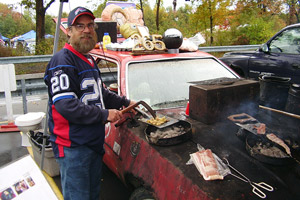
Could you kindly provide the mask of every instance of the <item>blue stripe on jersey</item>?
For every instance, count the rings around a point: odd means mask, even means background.
[[[48,71],[51,70],[53,70],[60,67],[66,67],[77,68],[75,66],[71,65],[58,65],[54,67],[48,69]],[[47,75],[45,75],[44,80],[47,80],[45,79],[49,76]]]
[[[61,96],[57,98],[53,99],[53,104],[57,101],[62,99],[73,98],[75,97],[71,95],[68,96]]]
[[[56,66],[48,69],[50,70],[57,69],[55,68],[62,67],[68,67],[77,68],[75,66],[69,65],[58,65]]]
[[[78,73],[78,75],[79,75],[86,72],[94,71],[99,72],[95,69],[88,69],[90,70],[85,70],[81,72]]]
[[[67,93],[58,94],[52,97],[53,104],[57,101],[62,99],[73,98],[77,98],[76,94],[72,92],[65,92]]]

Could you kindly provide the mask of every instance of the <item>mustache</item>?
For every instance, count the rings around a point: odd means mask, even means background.
[[[83,35],[79,37],[82,38],[88,38],[92,39],[94,37],[90,34],[86,33]]]

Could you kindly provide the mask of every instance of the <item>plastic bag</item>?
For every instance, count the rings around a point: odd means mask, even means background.
[[[196,51],[198,50],[198,46],[201,44],[205,43],[205,40],[201,34],[202,33],[198,33],[194,36],[189,38],[183,38],[183,42],[179,49],[183,51],[189,51],[191,52]]]
[[[183,51],[191,51],[189,52],[197,51],[198,49],[198,47],[192,42],[188,39],[186,38],[184,38],[182,44],[179,49]]]
[[[221,180],[227,175],[231,173],[230,169],[229,168],[217,155],[213,153],[213,156],[217,165],[218,174],[219,175],[211,178],[211,179],[207,177],[202,173],[204,172],[200,170],[201,166],[200,167],[198,162],[198,165],[193,158],[192,154],[190,154],[190,160],[185,164],[188,165],[194,164],[197,168],[198,170],[205,180],[214,180],[221,179]],[[202,152],[205,151],[205,147],[204,149],[200,144],[197,144],[198,152]],[[197,153],[196,151],[194,154]]]
[[[206,42],[204,38],[199,31],[195,36],[189,38],[189,41],[193,42],[197,47],[201,44],[205,43]]]

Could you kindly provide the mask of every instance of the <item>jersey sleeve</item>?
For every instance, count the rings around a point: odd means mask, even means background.
[[[57,101],[63,99],[79,98],[78,97],[76,93],[78,93],[78,87],[79,85],[77,77],[78,72],[75,65],[70,61],[64,57],[60,58],[58,56],[62,54],[57,54],[52,58],[48,64],[44,79],[45,82],[48,87],[48,91],[50,100],[53,104]]]
[[[91,124],[96,123],[100,121],[105,122],[107,121],[108,114],[108,110],[104,109],[100,109],[98,106],[92,105],[86,105],[78,100],[78,99],[73,98],[69,99],[65,98],[67,99],[62,99],[56,102],[55,105],[56,110],[66,119],[72,123],[77,124]]]
[[[125,96],[120,96],[115,93],[110,91],[104,87],[103,87],[102,91],[103,95],[104,103],[106,107],[106,108],[111,109],[118,109],[122,107],[123,106],[127,107],[130,103],[130,99],[129,101]]]

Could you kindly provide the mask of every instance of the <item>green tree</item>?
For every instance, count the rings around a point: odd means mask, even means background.
[[[232,44],[260,44],[264,42],[268,39],[279,30],[287,24],[281,19],[280,13],[283,11],[277,11],[280,7],[273,1],[274,5],[271,5],[271,1],[255,1],[239,0],[236,5],[235,10],[231,11],[231,16],[227,17],[230,19],[230,33]]]
[[[161,2],[161,0],[157,0],[156,7],[156,28],[158,32],[159,30],[159,17]]]
[[[53,20],[54,17],[50,15],[46,15],[45,18],[45,34],[50,34],[54,35],[55,33],[56,25],[54,21]]]
[[[47,3],[45,7],[44,6],[44,1],[42,0],[34,0],[36,1],[30,0],[22,0],[21,3],[23,6],[24,4],[26,8],[31,8],[35,9],[36,13],[36,47],[38,47],[39,43],[44,39],[45,31],[45,17],[46,11],[51,5],[55,0],[51,0]]]
[[[175,28],[179,30],[183,35],[184,37],[188,37],[192,36],[195,32],[196,29],[194,27],[190,20],[190,14],[192,11],[192,7],[191,7],[187,5],[185,7],[181,7],[176,11],[174,11],[174,7],[169,7],[165,9],[162,9],[161,13],[162,19],[161,18],[160,23],[161,29],[160,34],[163,34],[167,29],[171,28]]]
[[[13,11],[13,9],[4,4],[0,4],[0,26],[1,34],[9,38],[12,38],[16,36],[21,35],[35,28],[34,24],[30,15],[30,11],[25,11],[23,15],[17,12]]]
[[[38,48],[36,48],[36,54],[41,55],[46,55],[51,54],[53,53],[54,43],[54,38],[50,38],[46,39],[43,39],[40,43]],[[48,15],[46,15],[45,22],[45,33],[48,34],[55,36],[56,26],[56,24],[53,19],[55,17]],[[60,29],[58,45],[58,50],[62,49],[65,44],[67,40],[67,37],[65,33],[61,30]],[[62,18],[66,18],[68,17],[68,13],[63,12],[62,14]]]
[[[144,3],[143,6],[143,10],[144,22],[148,28],[150,33],[150,34],[157,33],[157,30],[155,24],[155,16],[154,9],[153,11],[149,5]]]
[[[199,29],[205,30],[205,32],[206,38],[210,37],[210,44],[212,45],[214,42],[214,35],[213,37],[215,26],[219,26],[223,24],[225,20],[223,20],[227,17],[228,9],[232,4],[234,0],[194,0],[193,2],[197,7],[197,9],[192,18],[194,23],[198,28]]]
[[[288,7],[288,14],[289,12],[288,19],[288,24],[290,24],[299,23],[300,21],[300,0],[285,0],[285,5],[289,6]]]

